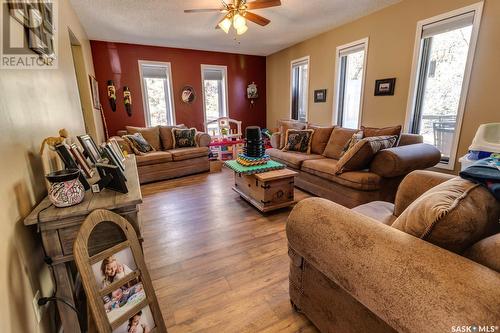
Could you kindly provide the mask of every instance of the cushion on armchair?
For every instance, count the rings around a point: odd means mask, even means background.
[[[300,130],[288,129],[286,132],[285,141],[285,145],[282,151],[293,151],[310,154],[311,150],[312,137],[315,131],[311,129],[305,130]]]
[[[460,178],[456,177],[430,189],[408,206],[391,226],[453,252],[460,253],[479,240],[491,234],[497,226],[500,214],[500,206],[494,197],[482,186]]]
[[[281,133],[279,149],[283,149],[285,145],[286,141],[285,140],[285,135],[288,129],[291,129],[302,130],[306,128],[307,124],[294,120],[280,120],[279,123],[279,132]]]
[[[140,155],[153,151],[155,151],[154,147],[151,146],[147,140],[143,137],[141,133],[134,133],[136,134],[131,134],[125,135],[122,137],[130,146],[134,152],[135,154]]]
[[[140,133],[145,140],[156,150],[161,150],[160,135],[158,126],[150,127],[140,127],[126,126],[127,134],[131,134]]]

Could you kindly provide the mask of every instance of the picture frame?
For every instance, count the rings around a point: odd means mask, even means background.
[[[328,89],[320,89],[318,90],[314,90],[314,103],[322,103],[326,102],[327,90]]]
[[[192,104],[196,98],[196,94],[194,88],[191,86],[187,85],[182,88],[181,96],[181,100],[185,103],[188,104]]]
[[[70,150],[74,158],[78,164],[80,168],[85,174],[87,178],[90,178],[94,176],[95,172],[92,168],[92,166],[90,165],[78,146],[75,144],[71,144],[70,146]]]
[[[125,162],[126,157],[125,156],[118,142],[115,138],[110,138],[109,141],[113,149],[113,150],[122,163]]]
[[[95,143],[90,135],[86,134],[84,135],[77,136],[78,139],[83,148],[85,153],[89,158],[93,164],[99,163],[102,161],[101,152],[101,151]]]
[[[143,255],[142,249],[135,231],[131,224],[122,216],[107,210],[98,209],[89,214],[79,230],[74,243],[73,250],[75,261],[87,299],[87,303],[93,318],[93,322],[98,332],[105,333],[129,333],[131,325],[143,325],[134,331],[157,333],[167,333],[166,327]],[[100,267],[105,258],[112,256],[117,256],[124,251],[132,255],[121,256],[122,260],[135,263],[135,268],[130,267],[124,275],[119,279],[103,286],[96,278],[94,268],[96,264]],[[125,237],[124,241],[97,253],[90,253],[89,242],[92,232],[102,223],[111,223],[119,227]],[[115,297],[121,297],[117,293],[123,293],[139,284],[143,285],[140,289],[144,291],[141,297],[136,297],[132,303],[129,295],[121,307],[121,303],[111,311],[106,311],[112,307],[103,301],[105,296],[116,291]],[[138,295],[140,291],[135,290],[134,295]],[[113,268],[107,272],[112,273]],[[108,314],[112,313],[111,319]]]
[[[100,110],[101,106],[99,97],[98,82],[94,76],[90,75],[89,74],[90,86],[91,86],[92,100],[93,108],[97,110]]]
[[[103,152],[106,158],[108,159],[109,163],[118,166],[122,172],[125,171],[125,166],[123,162],[116,154],[113,150],[112,145],[109,143],[104,143],[103,145],[102,143]]]
[[[111,164],[97,163],[95,166],[100,177],[100,179],[95,185],[94,183],[93,188],[96,184],[98,188],[100,190],[107,188],[124,194],[128,193],[128,188],[126,184],[127,179],[119,167]]]
[[[87,181],[84,174],[78,166],[78,165],[69,149],[67,145],[63,143],[64,144],[59,144],[55,147],[57,152],[63,163],[66,169],[75,169],[80,170],[79,180],[82,184],[83,185],[85,190],[86,190],[90,189],[90,185]]]
[[[375,90],[374,95],[377,96],[390,96],[394,95],[395,90],[396,78],[389,78],[387,79],[382,79],[376,80],[375,85]]]

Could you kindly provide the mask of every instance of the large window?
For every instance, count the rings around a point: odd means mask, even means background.
[[[168,125],[175,125],[175,117],[173,101],[172,82],[170,63],[139,61],[139,65],[142,84],[142,88],[146,119],[147,126]]]
[[[207,124],[221,117],[228,117],[227,96],[227,66],[201,65],[203,90],[204,113],[205,117],[206,130],[210,133],[212,133],[218,129],[218,124]]]
[[[343,46],[337,47],[336,96],[336,124],[348,128],[358,128],[361,120],[362,101],[364,86],[364,80],[366,60],[366,54],[368,46],[368,39],[364,39]]]
[[[448,169],[453,169],[463,113],[465,103],[482,8],[482,3],[471,6],[418,23],[416,49],[414,64],[414,69],[407,120],[407,126],[410,132],[423,135],[425,143],[432,144],[441,151],[441,162],[439,166]]]
[[[308,96],[309,74],[309,56],[304,58],[298,59],[291,62],[291,118],[299,121],[306,122],[307,120]]]

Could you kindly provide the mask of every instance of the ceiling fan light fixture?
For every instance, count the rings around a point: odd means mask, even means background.
[[[234,15],[233,20],[233,25],[236,30],[238,30],[242,28],[244,26],[246,26],[246,20],[243,16],[238,13]]]
[[[242,35],[243,34],[248,30],[248,26],[246,25],[243,26],[236,30],[238,35]]]
[[[228,33],[231,26],[231,20],[226,17],[217,25],[227,34]]]

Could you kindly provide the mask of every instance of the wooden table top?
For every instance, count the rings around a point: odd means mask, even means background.
[[[138,176],[135,155],[131,154],[125,159],[125,176],[127,180],[126,184],[128,188],[128,194],[120,193],[112,190],[106,189],[98,193],[94,193],[90,190],[86,191],[84,200],[79,204],[74,206],[63,208],[59,208],[52,206],[44,211],[40,215],[40,223],[45,223],[71,217],[85,216],[96,209],[106,209],[113,210],[128,207],[142,203],[142,196]],[[49,206],[51,203],[47,195],[24,220],[24,225],[33,225],[38,223],[38,212]],[[94,176],[88,183],[92,184],[98,180],[98,176]]]
[[[286,169],[283,169],[273,170],[261,173],[254,174],[254,175],[258,180],[263,181],[268,181],[275,180],[292,177],[298,175],[298,172],[293,171],[285,168]]]

